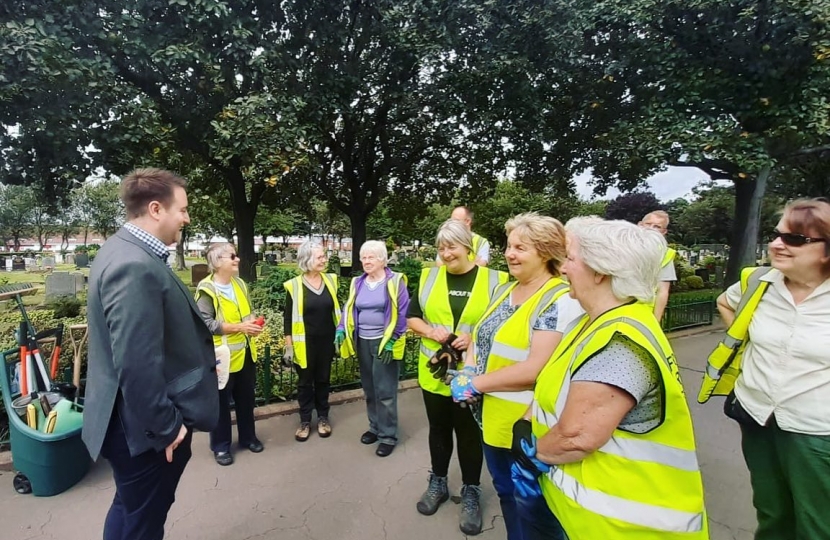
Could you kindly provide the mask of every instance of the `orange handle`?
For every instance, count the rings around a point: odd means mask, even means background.
[[[54,380],[57,376],[58,367],[60,354],[60,346],[56,344],[53,349],[52,354],[50,370],[50,377]]]
[[[21,346],[19,355],[20,357],[21,368],[20,371],[20,388],[22,396],[28,395],[28,384],[27,361],[28,352],[26,346]]]

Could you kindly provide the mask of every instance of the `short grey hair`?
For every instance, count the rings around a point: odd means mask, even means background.
[[[610,277],[612,292],[617,299],[623,301],[633,298],[643,302],[653,301],[657,287],[661,264],[667,250],[667,245],[663,236],[657,231],[642,228],[629,222],[620,220],[604,220],[595,216],[572,218],[565,226],[567,233],[575,237],[579,244],[580,255],[586,265],[598,273]]]
[[[473,239],[472,232],[461,222],[451,219],[449,219],[442,224],[438,230],[436,237],[436,248],[443,244],[464,246],[470,253],[474,253],[473,244]]]
[[[361,247],[359,253],[361,257],[365,254],[369,254],[373,255],[384,265],[386,265],[388,258],[388,254],[386,246],[384,242],[376,240],[368,240]]]
[[[209,247],[206,253],[206,259],[209,271],[214,272],[219,265],[222,257],[225,255],[235,252],[236,248],[233,244],[226,242],[213,244]]]
[[[323,248],[321,244],[312,240],[305,240],[299,247],[297,251],[297,263],[300,270],[304,273],[310,271],[312,263],[313,253],[315,249],[319,249],[323,252]]]

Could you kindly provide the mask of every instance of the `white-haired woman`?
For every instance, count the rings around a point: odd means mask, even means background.
[[[491,300],[497,285],[507,282],[508,274],[478,266],[470,256],[474,251],[472,234],[463,222],[448,220],[439,228],[436,238],[436,245],[442,266],[422,269],[417,297],[409,305],[407,320],[409,328],[422,337],[418,366],[418,377],[429,423],[429,445],[431,464],[428,488],[417,503],[417,510],[423,515],[433,515],[449,497],[447,482],[448,470],[453,451],[453,433],[458,440],[457,453],[462,476],[460,530],[472,536],[481,532],[480,478],[483,461],[480,427],[468,409],[464,409],[452,399],[449,386],[430,369],[430,359],[443,347],[453,347],[460,355],[469,345],[473,328],[484,313]]]
[[[283,283],[288,293],[284,309],[284,326],[285,346],[283,361],[287,368],[295,364],[298,375],[298,395],[300,424],[295,433],[295,439],[301,442],[309,439],[313,410],[317,410],[317,431],[319,436],[325,438],[331,435],[332,429],[329,417],[329,400],[331,365],[334,358],[334,342],[335,330],[340,318],[340,306],[337,299],[338,275],[324,273],[327,260],[326,254],[320,244],[307,240],[300,245],[297,253],[298,265],[303,274]]]
[[[246,284],[238,275],[240,260],[233,245],[229,243],[213,244],[206,253],[206,259],[211,273],[197,285],[196,302],[207,325],[214,337],[215,347],[226,343],[231,352],[230,374],[226,387],[219,391],[220,412],[218,425],[210,434],[210,447],[218,464],[224,466],[230,465],[234,462],[231,450],[231,422],[229,401],[232,396],[235,404],[239,446],[255,453],[262,452],[264,448],[256,436],[254,416],[256,375],[256,349],[252,339],[261,333],[262,329],[255,321]]]
[[[708,526],[704,506],[702,481],[696,457],[692,422],[672,349],[647,303],[654,295],[666,244],[660,234],[626,222],[587,217],[573,219],[567,223],[567,259],[562,269],[571,283],[570,293],[587,312],[565,335],[555,354],[536,380],[533,408],[520,423],[532,420],[532,436],[516,429],[517,462],[513,472],[519,492],[541,493],[570,538],[653,540],[708,539]],[[533,538],[547,538],[541,530]]]
[[[362,276],[352,279],[348,300],[344,306],[342,318],[336,333],[335,343],[344,358],[358,356],[361,383],[365,394],[369,428],[361,437],[361,442],[368,445],[380,441],[375,455],[386,457],[392,453],[397,442],[397,389],[400,370],[399,361],[403,359],[405,344],[406,316],[409,300],[405,276],[387,269],[387,251],[384,243],[379,241],[367,241],[360,247],[360,256],[364,272]]]
[[[511,219],[505,225],[508,236],[505,257],[511,274],[516,280],[497,289],[491,302],[473,332],[473,342],[466,359],[468,367],[463,374],[452,381],[453,398],[463,400],[484,394],[481,413],[485,457],[500,503],[509,540],[526,540],[531,524],[561,535],[561,529],[541,498],[517,498],[511,472],[513,462],[511,430],[513,425],[525,413],[531,402],[533,385],[537,376],[559,343],[568,324],[583,312],[577,303],[568,297],[568,285],[560,277],[560,269],[565,257],[565,231],[561,223],[554,218],[526,212]]]

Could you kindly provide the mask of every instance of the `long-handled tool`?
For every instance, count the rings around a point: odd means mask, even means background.
[[[33,392],[39,388],[36,382],[37,376],[33,365],[37,365],[42,384],[42,390],[49,390],[51,386],[51,380],[41,357],[35,337],[36,333],[28,316],[21,297],[34,294],[38,289],[33,283],[19,283],[0,286],[0,300],[14,299],[15,300],[23,318],[18,338],[21,349],[21,361],[21,379],[26,378],[26,386],[21,385],[21,391]]]

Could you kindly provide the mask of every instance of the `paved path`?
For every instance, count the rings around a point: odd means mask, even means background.
[[[293,441],[296,416],[271,418],[258,423],[258,434],[266,446],[264,454],[237,453],[237,462],[231,467],[219,467],[213,462],[205,434],[195,434],[194,456],[184,475],[168,521],[169,540],[250,540],[254,539],[313,540],[387,539],[391,540],[460,539],[464,536],[457,528],[458,504],[445,503],[433,517],[423,517],[415,509],[415,503],[426,485],[428,469],[427,428],[419,390],[409,390],[400,395],[401,444],[389,458],[376,458],[373,447],[362,446],[358,439],[366,426],[363,402],[340,405],[332,409],[333,436],[326,440],[313,436],[306,444]],[[737,428],[721,414],[719,402],[700,407],[694,400],[705,358],[719,337],[716,333],[674,339],[696,424],[699,456],[704,475],[713,540],[751,540],[755,522],[746,470],[740,454]],[[48,499],[16,494],[12,488],[12,473],[0,472],[0,540],[88,540],[100,538],[103,520],[114,492],[107,462],[98,463],[81,483],[65,493]],[[496,497],[485,471],[484,482],[485,531],[477,537],[483,540],[505,539],[505,532]],[[456,464],[452,464],[449,483],[453,494],[458,494],[461,478]]]

